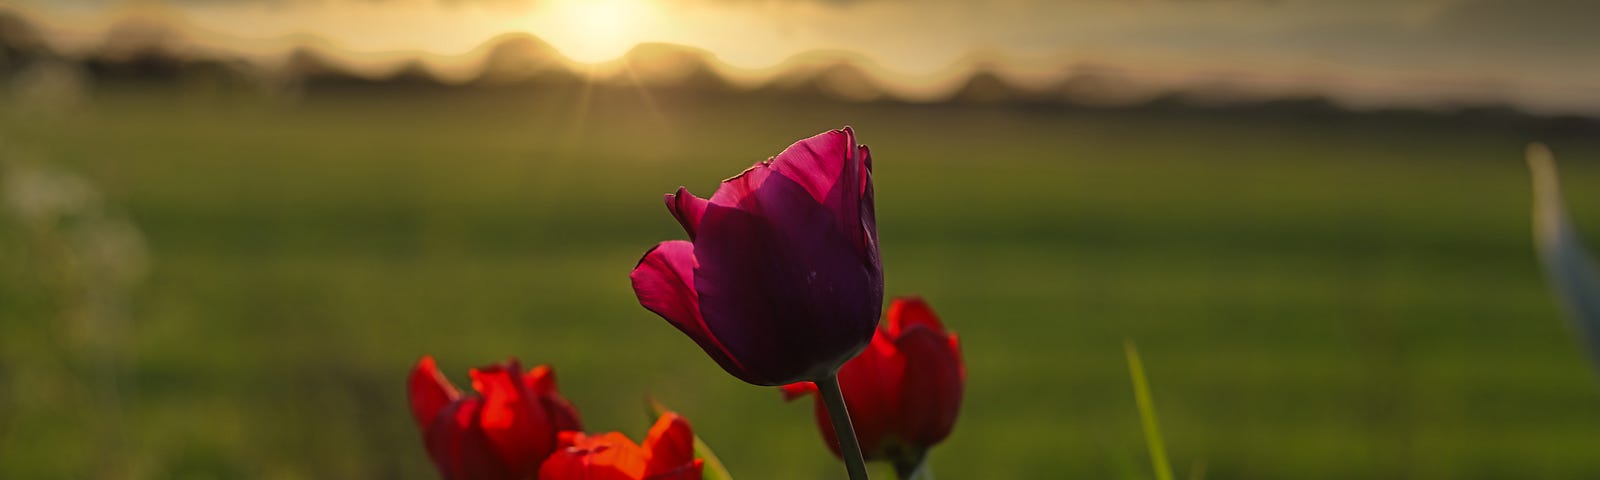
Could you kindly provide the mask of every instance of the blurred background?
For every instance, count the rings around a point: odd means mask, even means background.
[[[733,380],[671,326],[637,305],[626,275],[647,247],[683,235],[659,199],[680,185],[708,196],[719,182],[805,136],[849,124],[873,150],[887,292],[924,295],[962,337],[970,378],[959,424],[931,461],[940,478],[1142,478],[1151,476],[1121,343],[1138,342],[1178,476],[1214,478],[1600,478],[1600,388],[1542,281],[1530,241],[1530,190],[1521,149],[1536,140],[1555,150],[1578,226],[1600,226],[1600,5],[1589,1],[1017,0],[990,2],[878,0],[9,0],[0,7],[0,479],[434,478],[406,406],[405,374],[420,355],[432,354],[459,385],[468,368],[516,355],[526,364],[550,363],[590,429],[644,434],[643,394],[682,411],[738,478],[839,478],[841,470],[816,433],[809,404]]]

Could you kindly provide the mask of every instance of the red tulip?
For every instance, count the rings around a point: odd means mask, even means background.
[[[639,302],[689,336],[725,370],[741,380],[758,385],[777,385],[824,378],[863,349],[870,340],[882,308],[883,277],[878,250],[869,150],[856,144],[853,131],[847,127],[796,142],[774,158],[757,164],[723,183],[709,200],[696,197],[683,188],[665,196],[666,205],[691,239],[662,242],[645,254],[630,276]]]
[[[694,458],[693,444],[694,437],[688,422],[675,413],[668,412],[660,417],[650,431],[642,447],[618,432],[611,432],[597,436],[589,436],[577,431],[561,432],[561,448],[545,460],[539,471],[539,480],[700,480],[702,475],[702,461]]]
[[[462,396],[438,370],[432,357],[426,355],[418,362],[409,379],[410,398],[413,415],[423,434],[426,448],[442,477],[448,480],[523,480],[532,478],[543,460],[556,449],[560,430],[581,430],[577,412],[557,391],[553,371],[547,366],[537,366],[523,375],[518,361],[513,358],[503,364],[482,367],[470,371],[477,396]]]
[[[928,448],[943,441],[952,430],[960,405],[966,376],[957,336],[946,332],[936,315],[922,299],[914,298],[894,298],[886,316],[886,324],[877,332],[868,348],[839,371],[838,380],[865,457],[870,460],[886,460],[917,465]],[[817,397],[815,412],[817,421],[830,448],[838,455],[838,445],[822,399]],[[787,385],[782,388],[788,400],[817,392],[814,384],[806,382]]]

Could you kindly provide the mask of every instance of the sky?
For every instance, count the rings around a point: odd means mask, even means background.
[[[311,42],[357,61],[390,61],[419,55],[445,67],[471,57],[486,41],[506,32],[531,32],[578,62],[602,62],[618,57],[639,42],[668,42],[701,48],[714,55],[720,67],[734,73],[771,71],[796,55],[817,50],[848,52],[865,60],[868,72],[910,95],[937,95],[977,64],[995,68],[1020,83],[1044,84],[1081,71],[1113,71],[1142,85],[1192,86],[1257,95],[1326,94],[1352,107],[1423,106],[1470,102],[1504,102],[1542,113],[1600,114],[1600,2],[1589,0],[564,0],[0,0],[41,23],[59,44],[83,46],[97,44],[108,26],[130,17],[155,18],[176,25],[187,40],[225,50],[263,56],[280,55],[295,44]]]

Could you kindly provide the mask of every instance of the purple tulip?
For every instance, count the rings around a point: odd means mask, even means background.
[[[882,307],[883,281],[875,223],[870,153],[865,145],[856,145],[853,131],[848,127],[796,142],[774,158],[759,163],[723,183],[709,200],[696,197],[683,188],[665,196],[666,205],[692,239],[662,242],[645,254],[630,276],[639,302],[692,338],[730,374],[751,384],[770,386],[820,379],[832,374],[867,345],[874,334]]]

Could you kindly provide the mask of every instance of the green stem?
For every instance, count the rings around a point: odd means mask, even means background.
[[[869,480],[864,459],[849,416],[842,392],[839,386],[836,373],[815,382],[821,396],[825,403],[849,476],[850,480]]]

